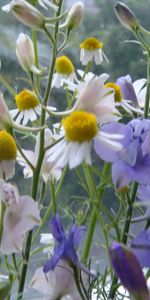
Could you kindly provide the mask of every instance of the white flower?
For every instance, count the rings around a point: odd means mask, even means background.
[[[62,120],[62,126],[64,130],[65,136],[63,139],[48,150],[47,151],[47,158],[50,163],[55,162],[55,166],[62,168],[69,163],[69,168],[71,169],[79,165],[84,161],[88,164],[91,164],[91,153],[92,143],[95,137],[98,139],[100,143],[111,149],[113,149],[117,151],[121,150],[122,146],[117,140],[123,137],[122,135],[112,134],[105,133],[98,129],[98,125],[97,120],[95,114],[87,112],[81,110],[79,111],[74,111],[67,117]]]
[[[15,122],[19,124],[22,122],[23,125],[25,125],[30,121],[32,122],[36,120],[39,115],[40,117],[42,109],[42,105],[40,104],[38,99],[34,92],[33,92],[29,90],[25,89],[15,96],[15,97],[17,108],[10,111],[11,116],[15,119]],[[55,111],[55,108],[53,107],[49,107],[50,112],[51,111]]]
[[[78,96],[76,101],[72,109],[64,112],[57,113],[55,114],[62,115],[70,115],[62,120],[62,128],[64,131],[64,138],[58,143],[52,147],[47,151],[47,157],[49,162],[56,162],[55,166],[63,168],[67,163],[71,169],[79,165],[84,161],[88,164],[91,164],[91,151],[92,143],[95,137],[99,140],[100,143],[105,144],[109,148],[113,149],[117,151],[121,150],[121,144],[117,140],[123,137],[115,134],[107,134],[98,129],[100,125],[110,122],[117,121],[121,116],[115,107],[114,94],[113,89],[105,86],[105,81],[110,77],[106,74],[103,74],[98,77],[96,77],[87,82],[83,82],[77,86],[78,90]]]
[[[59,7],[51,2],[52,1],[46,0],[38,0],[39,5],[45,9],[47,10],[49,7],[53,8],[55,10],[59,9],[57,8]]]
[[[32,229],[36,225],[40,223],[39,211],[35,202],[30,196],[19,196],[19,193],[16,187],[4,181],[1,181],[0,188],[0,192],[3,196],[3,201],[6,206],[3,219],[3,228],[2,235],[0,243],[0,251],[6,254],[10,254],[16,252],[21,251],[23,246],[24,237],[25,233]]]
[[[40,28],[44,26],[44,17],[40,12],[39,10],[38,10],[32,5],[27,1],[23,0],[13,0],[8,4],[2,7],[2,10],[8,12],[10,12],[11,11],[18,20],[27,26],[31,27],[31,28],[35,27],[36,28]]]
[[[17,153],[17,149],[16,144],[14,139],[9,133],[4,130],[1,130],[0,133],[0,178],[4,178],[7,179],[11,178],[14,174],[15,166],[15,162]],[[7,148],[7,152],[6,150]]]
[[[24,169],[23,171],[25,178],[30,178],[33,176],[33,172],[32,167],[34,168],[36,165],[39,153],[40,148],[39,139],[39,135],[38,133],[36,140],[35,150],[33,151],[29,150],[25,150],[23,149],[22,151],[25,157],[27,157],[28,160],[30,164],[27,163],[27,162],[21,154],[21,153],[18,152],[17,156],[17,160],[18,162]],[[55,165],[56,161],[50,162],[47,161],[46,153],[41,168],[41,175],[45,183],[49,180],[52,180],[50,179],[57,181],[59,180],[61,175],[61,171],[60,167],[56,167]],[[52,143],[59,138],[59,135],[53,135],[51,131],[47,128],[46,130],[45,128],[45,148],[49,147]],[[46,152],[47,153],[48,149]]]
[[[53,271],[49,271],[46,275],[43,271],[43,268],[39,268],[36,270],[34,275],[31,281],[30,286],[35,289],[42,293],[45,297],[44,299],[53,300],[58,298],[61,297],[61,298],[66,295],[71,295],[76,290],[76,286],[74,278],[73,270],[65,260],[60,260],[59,262]],[[77,299],[75,300],[79,299],[81,298],[75,298]]]
[[[46,253],[50,254],[49,255],[53,252],[54,248],[54,239],[52,234],[50,233],[44,233],[40,234],[40,243],[45,245],[48,247],[44,248],[43,252]]]
[[[97,39],[93,37],[90,37],[86,39],[80,44],[81,51],[80,54],[80,61],[81,61],[83,65],[87,65],[88,63],[94,59],[94,60],[97,65],[102,63],[103,61],[103,57],[108,63],[108,60],[104,53],[102,49],[103,45],[104,44]]]
[[[66,56],[58,56],[56,60],[56,66],[55,64],[56,72],[53,76],[52,87],[60,88],[61,87],[64,85],[66,79],[68,79],[72,82],[73,82],[77,79],[76,76],[74,69],[74,67],[70,59]]]
[[[28,72],[32,72],[36,74],[41,74],[42,71],[38,69],[35,65],[34,50],[34,49],[32,41],[29,36],[24,34],[25,33],[20,33],[18,38],[16,42],[16,53],[18,60],[20,63],[23,69]]]
[[[5,101],[2,93],[0,93],[0,129],[10,129],[13,125],[12,126],[12,121],[10,113]]]

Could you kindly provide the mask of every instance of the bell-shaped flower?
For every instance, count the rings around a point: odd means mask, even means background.
[[[39,70],[35,65],[34,49],[32,41],[29,36],[23,33],[20,33],[18,38],[16,42],[16,53],[18,60],[22,67],[26,72],[32,72],[38,75],[42,73],[42,70]]]
[[[54,252],[52,256],[46,263],[43,269],[45,273],[47,273],[55,269],[57,265],[59,265],[60,260],[65,260],[69,263],[72,268],[76,267],[88,274],[93,275],[90,271],[86,269],[82,263],[80,262],[76,251],[80,241],[85,231],[85,227],[81,226],[82,227],[77,227],[74,223],[70,229],[69,233],[66,235],[64,231],[62,223],[60,218],[59,215],[55,215],[57,216],[52,218],[51,223],[52,233],[55,240],[55,245]]]
[[[69,264],[66,260],[61,259],[53,271],[50,271],[45,274],[42,268],[38,268],[32,278],[30,285],[30,287],[40,292],[44,295],[46,299],[52,300],[61,298],[65,296],[72,296],[76,291],[76,298],[70,298],[76,300],[81,299],[79,296],[75,283],[73,271]]]
[[[105,146],[101,145],[97,139],[95,141],[95,150],[98,155],[105,161],[113,162],[112,167],[112,177],[117,189],[121,188],[128,185],[132,180],[134,180],[141,184],[150,184],[150,151],[149,147],[150,135],[150,120],[145,119],[141,120],[139,119],[135,119],[130,121],[127,125],[119,123],[112,123],[102,126],[101,130],[105,132],[110,134],[115,132],[124,136],[124,138],[120,141],[123,147],[121,151],[115,152],[110,149],[106,148]]]
[[[3,227],[1,239],[0,244],[0,251],[6,254],[10,254],[16,252],[21,251],[23,246],[24,236],[29,230],[33,229],[35,225],[39,225],[40,221],[40,217],[39,212],[37,205],[33,199],[29,196],[20,196],[17,187],[16,187],[4,181],[0,181],[0,193],[1,195],[0,200],[6,205],[3,220]]]
[[[13,0],[8,4],[2,7],[2,10],[8,12],[12,12],[16,18],[17,19],[25,25],[30,27],[33,28],[41,28],[44,26],[45,20],[44,22],[44,17],[38,9],[32,5],[27,1],[23,0]]]
[[[128,249],[123,245],[114,241],[111,246],[110,252],[111,260],[113,267],[117,277],[119,278],[123,286],[128,290],[130,294],[133,299],[138,300],[150,300],[150,296],[146,281],[139,262],[135,255]]]
[[[144,112],[140,109],[143,109],[145,104],[146,94],[146,80],[145,78],[139,79],[133,82],[132,83],[132,79],[130,75],[125,75],[127,76],[122,76],[117,79],[116,84],[120,87],[121,97],[120,101],[118,101],[125,110],[129,113],[135,112],[136,113],[142,114]]]

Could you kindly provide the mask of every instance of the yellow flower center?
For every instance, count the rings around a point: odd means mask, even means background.
[[[115,95],[114,93],[115,101],[116,102],[121,102],[122,98],[122,95],[120,86],[114,83],[110,82],[109,82],[105,84],[105,87],[112,88],[114,89]]]
[[[75,111],[69,116],[62,119],[62,123],[64,127],[67,140],[70,141],[77,142],[81,143],[85,141],[89,141],[92,140],[97,133],[98,129],[97,124],[96,117],[94,114],[82,111]]]
[[[82,48],[86,50],[93,51],[99,49],[101,49],[103,47],[103,43],[98,40],[97,39],[93,37],[90,37],[86,39],[80,44],[80,48]]]
[[[12,160],[16,159],[17,151],[17,149],[16,144],[14,139],[9,133],[4,130],[1,130],[0,133],[0,161],[7,160]]]
[[[35,94],[33,94],[35,93],[25,89],[20,92],[20,93],[15,96],[16,104],[19,111],[30,110],[28,109],[33,109],[38,106],[39,102],[39,101]]]
[[[68,57],[64,56],[61,56],[57,58],[56,61],[56,67],[55,65],[56,71],[57,73],[66,75],[70,76],[69,75],[74,72],[74,67],[71,61]]]

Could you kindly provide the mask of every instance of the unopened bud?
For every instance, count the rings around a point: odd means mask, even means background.
[[[139,27],[139,23],[135,15],[132,11],[128,6],[121,2],[116,2],[115,7],[115,11],[116,15],[123,26],[125,26],[127,29],[134,30]]]
[[[70,10],[67,17],[66,22],[66,26],[67,26],[69,30],[71,30],[77,27],[78,27],[81,22],[83,18],[84,12],[84,4],[80,1],[79,1],[75,3]]]
[[[120,280],[122,284],[129,292],[133,299],[138,300],[150,300],[150,297],[146,281],[139,262],[135,255],[127,248],[122,244],[118,243],[114,241],[111,246],[110,253],[112,265],[117,276]]]
[[[0,93],[0,129],[4,129],[9,130],[12,126],[12,121],[11,116],[9,112],[9,110],[7,106],[3,97],[3,95],[4,94]]]
[[[42,71],[38,69],[35,65],[34,60],[34,49],[32,41],[29,36],[24,34],[25,33],[21,33],[18,38],[16,42],[16,53],[18,60],[20,63],[23,69],[28,72],[32,72],[38,75],[39,73],[40,75]]]
[[[44,25],[44,17],[39,10],[26,1],[24,0],[13,0],[8,4],[2,7],[2,10],[8,12],[10,12],[11,11],[18,20],[27,26],[31,27],[32,28],[42,28]]]

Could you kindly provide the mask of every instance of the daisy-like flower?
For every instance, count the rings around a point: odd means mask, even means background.
[[[25,178],[31,178],[33,175],[33,168],[35,168],[39,154],[40,148],[39,138],[40,138],[39,134],[38,133],[36,140],[35,150],[34,151],[22,149],[22,152],[27,159],[28,159],[29,165],[23,156],[18,152],[17,156],[17,160],[18,162],[24,169],[23,171]],[[46,153],[44,158],[41,169],[41,175],[45,184],[49,179],[57,181],[59,180],[61,175],[61,168],[56,166],[56,162],[55,160],[52,162],[48,162],[47,160]],[[52,144],[58,139],[60,138],[60,135],[52,134],[52,133],[48,128],[46,129],[45,130],[45,148],[49,147]]]
[[[61,56],[57,57],[56,62],[55,68],[56,70],[56,74],[55,72],[53,76],[52,87],[54,87],[59,88],[64,85],[64,80],[68,79],[72,82],[73,82],[77,79],[76,76],[75,72],[74,67],[71,61],[68,57],[63,55],[64,56]]]
[[[15,164],[15,162],[17,154],[17,149],[16,144],[14,139],[7,131],[3,130],[1,130],[0,133],[0,178],[10,179],[14,174]]]
[[[22,122],[24,126],[25,125],[30,121],[32,122],[36,120],[37,119],[37,115],[40,115],[41,113],[41,106],[37,97],[34,92],[33,92],[29,90],[25,89],[15,96],[15,97],[17,108],[10,111],[12,117],[15,119],[16,123],[18,123]]]
[[[104,53],[102,49],[103,45],[104,44],[97,39],[93,37],[90,37],[86,39],[80,44],[81,51],[80,54],[80,61],[81,61],[83,65],[87,65],[88,63],[94,59],[94,60],[97,65],[102,63],[104,57],[107,62],[108,62],[108,60]]]
[[[25,233],[33,228],[35,225],[39,225],[40,219],[39,211],[35,202],[30,196],[20,196],[17,187],[5,182],[6,181],[0,180],[0,201],[4,202],[5,208],[5,213],[4,211],[2,234],[0,242],[0,251],[6,254],[9,254],[20,251],[22,250],[24,237]]]
[[[132,114],[134,112],[138,114],[143,115],[143,110],[141,110],[139,106],[137,101],[136,100],[136,96],[133,88],[133,92],[131,91],[132,87],[130,89],[130,96],[125,94],[123,94],[121,86],[119,84],[111,82],[109,82],[104,85],[107,87],[109,87],[113,89],[114,91],[114,95],[116,106],[117,107],[122,107],[127,113]],[[128,96],[129,98],[130,99],[126,98],[123,97]],[[133,98],[133,100],[131,100],[131,95]],[[131,94],[132,92],[132,96]]]
[[[121,149],[121,145],[116,140],[122,138],[122,135],[110,134],[105,133],[100,129],[99,131],[99,126],[105,123],[116,121],[121,117],[118,112],[115,108],[114,93],[112,88],[106,88],[104,84],[108,77],[107,73],[93,79],[87,83],[83,83],[80,90],[78,97],[72,109],[63,113],[60,113],[60,115],[70,115],[62,120],[62,127],[64,131],[64,138],[50,149],[47,151],[48,159],[51,162],[56,161],[56,166],[63,167],[68,163],[70,168],[73,168],[79,165],[84,161],[89,164],[91,164],[91,157],[90,153],[91,151],[92,143],[95,138],[99,140],[99,142],[106,145],[106,147],[114,149],[118,151]]]
[[[30,121],[32,122],[36,120],[38,115],[40,116],[42,107],[37,97],[34,92],[27,89],[23,89],[20,93],[15,96],[15,97],[17,108],[10,111],[12,118],[14,118],[16,123],[18,123],[18,125],[21,121],[23,125],[25,125]],[[50,112],[51,110],[53,111],[56,109],[53,107],[49,107]]]

